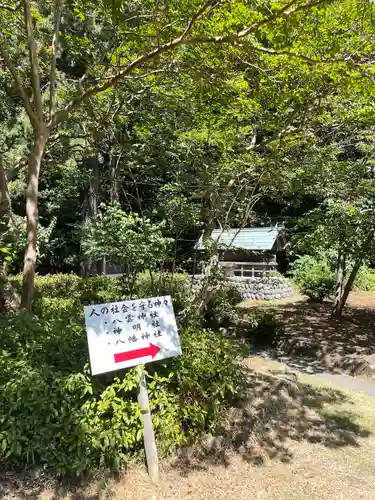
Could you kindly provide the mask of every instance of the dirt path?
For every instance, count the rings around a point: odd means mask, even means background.
[[[356,392],[365,394],[371,397],[375,397],[375,381],[367,380],[363,378],[355,377],[345,374],[320,373],[315,376],[321,379],[338,387]]]
[[[370,309],[375,310],[375,292],[363,292],[357,291],[359,292],[351,292],[348,299],[348,306],[358,308],[366,308]]]
[[[333,385],[338,388],[364,394],[370,397],[375,397],[375,380],[367,377],[357,377],[344,373],[333,373],[328,371],[325,364],[313,358],[305,357],[283,356],[270,357],[268,352],[265,351],[253,356],[253,363],[257,364],[257,358],[261,358],[261,363],[265,363],[268,360],[283,369],[285,369],[292,373],[314,374],[316,378]]]

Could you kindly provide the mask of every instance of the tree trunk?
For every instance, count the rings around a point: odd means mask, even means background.
[[[100,173],[99,162],[97,156],[93,156],[85,161],[85,162],[89,168],[89,179],[88,188],[84,205],[84,211],[83,216],[84,224],[88,225],[97,220],[100,179]],[[81,262],[81,276],[98,275],[98,263],[96,256],[92,257],[85,257]],[[101,267],[100,263],[99,267]]]
[[[97,263],[97,274],[100,275],[106,275],[107,270],[106,261],[106,256],[104,256],[100,258]]]
[[[357,257],[349,277],[345,285],[337,308],[334,312],[334,317],[340,318],[342,314],[346,301],[355,281],[356,277],[365,257],[371,246],[374,239],[374,227],[372,227],[367,236],[367,238],[360,252],[358,252]]]
[[[118,171],[118,167],[121,157],[120,152],[117,156],[111,152],[109,161],[110,173],[110,201],[119,201],[119,192]]]
[[[34,294],[34,280],[36,269],[37,228],[38,208],[38,191],[40,167],[48,137],[48,131],[44,128],[37,136],[33,147],[28,158],[28,184],[26,192],[26,207],[27,229],[27,245],[24,259],[21,307],[25,309],[31,310]]]
[[[4,169],[1,156],[0,157],[0,217],[6,214],[6,219],[8,219],[6,225],[11,224],[12,220],[11,202],[8,189],[7,180],[6,174]]]
[[[340,318],[342,314],[343,310],[349,294],[351,290],[358,272],[363,261],[363,257],[362,256],[356,260],[354,264],[353,268],[347,281],[345,285],[339,302],[337,307],[334,311],[334,315],[336,318]]]
[[[215,227],[215,218],[214,220],[215,212],[215,207],[213,201],[214,194],[212,188],[209,188],[206,192],[203,198],[203,211],[202,216],[205,221],[205,225],[204,230],[202,236],[202,242],[204,247],[209,246],[213,242],[211,238],[212,231]]]
[[[1,155],[0,157],[0,235],[1,237],[8,232],[10,219],[10,214],[11,208],[6,176],[3,166]],[[4,293],[6,270],[6,263],[0,261],[0,311],[4,311],[5,302]]]
[[[335,294],[333,312],[333,316],[336,316],[340,303],[343,294],[345,281],[345,277],[346,257],[342,249],[339,249],[338,254],[336,274],[336,279]]]

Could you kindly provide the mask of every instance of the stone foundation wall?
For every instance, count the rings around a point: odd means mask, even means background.
[[[293,295],[293,289],[289,281],[285,278],[277,276],[275,277],[254,278],[250,277],[227,277],[228,285],[233,286],[238,290],[241,296],[242,300],[248,299],[259,300],[272,300],[286,298]],[[193,280],[196,282],[201,280],[204,276],[194,276]]]
[[[293,295],[293,289],[289,281],[282,277],[247,278],[231,277],[227,279],[231,285],[236,287],[240,293],[243,300],[247,299],[262,300],[272,300],[286,298]]]

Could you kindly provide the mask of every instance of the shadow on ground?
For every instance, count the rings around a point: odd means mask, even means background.
[[[330,303],[316,304],[305,302],[264,307],[252,307],[251,312],[272,314],[283,327],[283,333],[278,340],[277,348],[268,354],[273,357],[287,364],[293,369],[308,373],[338,372],[343,370],[351,374],[372,375],[371,365],[375,365],[375,332],[373,326],[375,322],[375,293],[367,293],[365,306],[361,306],[360,300],[354,295],[351,302],[346,308],[344,316],[340,321],[331,317],[332,306]]]
[[[0,471],[0,500],[35,500],[39,499],[48,500],[60,500],[64,499],[75,500],[103,500],[103,493],[107,491],[107,481],[104,479],[91,481],[89,478],[87,481],[83,480],[79,481],[75,484],[61,484],[54,480],[48,480],[43,474],[35,475],[35,470],[28,471],[24,470],[16,471]],[[109,478],[113,480],[116,477],[112,474]],[[87,492],[87,484],[91,486]]]
[[[339,411],[340,404],[349,402],[345,394],[338,390],[327,388],[315,388],[298,382],[293,374],[282,376],[262,373],[247,369],[247,393],[252,399],[244,400],[238,407],[231,410],[225,424],[213,436],[209,435],[205,439],[202,446],[183,449],[172,465],[184,476],[192,470],[207,469],[210,465],[217,464],[229,466],[233,454],[240,455],[244,461],[260,466],[267,460],[279,460],[283,462],[293,461],[293,442],[318,443],[328,448],[359,447],[361,438],[369,437],[370,432],[363,429],[355,423],[355,413]],[[338,408],[330,412],[326,408],[326,404]]]
[[[225,420],[214,435],[207,435],[201,444],[181,449],[171,461],[171,466],[184,476],[195,470],[206,470],[215,465],[229,466],[234,456],[241,457],[245,462],[261,467],[268,459],[287,463],[293,461],[294,442],[303,442],[307,445],[317,443],[327,448],[360,447],[361,440],[370,436],[370,432],[357,425],[355,411],[349,411],[351,402],[344,392],[331,388],[314,388],[297,380],[294,374],[266,373],[244,368],[246,384],[243,388],[243,399],[225,415]],[[43,477],[28,476],[24,473],[20,474],[0,474],[0,499],[30,500],[40,498],[51,500],[60,500],[65,497],[71,500],[101,500],[106,489],[106,481],[94,481],[88,491],[84,484],[64,486],[43,481]],[[48,490],[48,496],[39,497],[40,492]],[[345,402],[345,411],[341,406]]]

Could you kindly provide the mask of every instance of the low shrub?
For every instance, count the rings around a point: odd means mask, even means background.
[[[47,308],[61,308],[66,300],[71,305],[75,304],[77,308],[93,303],[104,303],[135,298],[151,297],[157,295],[171,295],[177,312],[182,309],[189,291],[187,275],[181,274],[155,273],[151,275],[147,273],[140,273],[135,279],[131,297],[125,290],[123,279],[119,277],[102,276],[82,277],[72,274],[63,274],[36,276],[35,281],[35,291],[34,312],[39,313]],[[21,293],[22,276],[8,278],[15,289]]]
[[[49,301],[56,299],[69,300],[81,305],[92,303],[100,303],[109,302],[125,298],[122,287],[121,279],[117,277],[103,276],[98,276],[82,277],[72,274],[54,274],[56,275],[35,276],[35,292],[34,311],[38,311],[43,309],[43,303],[46,298]],[[21,275],[8,278],[17,292],[21,293],[22,279]]]
[[[275,346],[283,330],[281,324],[276,319],[273,314],[267,313],[254,315],[256,317],[251,318],[250,327],[246,332],[246,336],[253,346],[264,348]]]
[[[188,278],[185,274],[157,273],[142,273],[137,276],[134,289],[135,296],[131,298],[139,298],[168,295],[172,296],[174,309],[176,314],[180,313],[186,306],[188,297],[191,291],[191,287]]]
[[[335,278],[334,274],[331,270],[329,263],[324,259],[319,260],[311,256],[303,256],[296,260],[291,267],[291,273],[301,292],[309,297],[310,300],[320,302],[329,297],[333,294],[335,285]]]
[[[99,468],[120,469],[132,457],[143,453],[140,413],[136,398],[138,381],[138,374],[133,369],[91,378],[88,372],[88,355],[82,311],[75,298],[67,299],[44,297],[44,308],[36,316],[19,312],[0,317],[1,344],[0,357],[0,463],[10,465],[38,464],[57,476],[79,474]],[[239,390],[241,378],[239,362],[242,352],[241,345],[211,332],[194,329],[188,329],[181,332],[183,356],[148,365],[149,391],[155,429],[160,451],[165,452],[172,446],[179,445],[208,428],[214,426],[222,409]]]
[[[208,327],[215,328],[219,326],[228,326],[235,321],[238,315],[237,312],[236,307],[242,300],[240,292],[235,285],[225,284],[216,292],[208,303],[204,311],[204,325]]]

